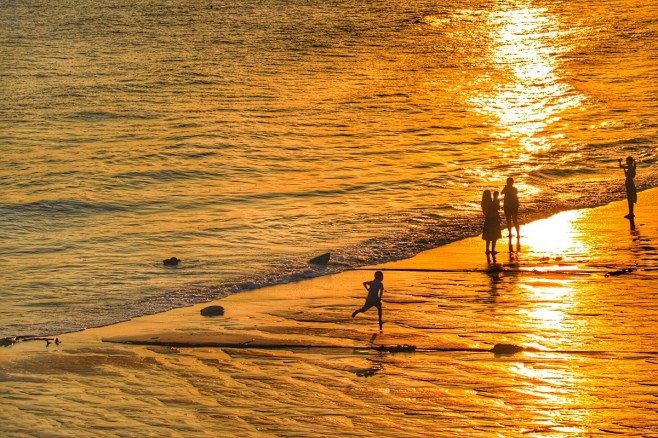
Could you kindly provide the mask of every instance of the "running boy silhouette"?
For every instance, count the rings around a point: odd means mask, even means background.
[[[363,282],[363,285],[368,292],[365,303],[361,308],[354,311],[352,315],[353,318],[359,313],[365,312],[373,306],[377,307],[378,311],[380,333],[382,333],[382,308],[381,299],[384,291],[383,278],[383,273],[380,271],[376,271],[374,275],[374,280]]]

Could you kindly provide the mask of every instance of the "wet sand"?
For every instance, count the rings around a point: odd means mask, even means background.
[[[658,189],[640,193],[634,230],[630,230],[625,200],[594,209],[565,212],[521,227],[520,248],[513,239],[510,253],[505,236],[498,243],[496,260],[486,261],[483,242],[478,236],[428,251],[411,259],[238,294],[214,302],[140,318],[112,326],[59,336],[60,346],[32,340],[0,349],[0,377],[4,389],[0,401],[0,430],[4,436],[450,436],[600,436],[617,435],[658,436]],[[376,308],[352,318],[351,313],[363,304],[366,292],[360,283],[373,278],[375,268],[384,270],[384,331],[379,334]],[[225,307],[225,316],[202,317],[199,310],[213,303]],[[510,344],[524,350],[513,354],[495,354],[495,344]]]

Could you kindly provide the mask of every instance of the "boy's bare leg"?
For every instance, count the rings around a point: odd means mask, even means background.
[[[379,323],[380,333],[384,332],[383,331],[382,313],[382,309],[381,302],[380,305],[378,307],[378,311]]]

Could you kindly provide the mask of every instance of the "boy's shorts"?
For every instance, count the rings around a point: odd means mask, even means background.
[[[381,301],[379,300],[375,301],[366,301],[362,308],[361,309],[362,312],[364,312],[373,307],[375,307],[379,309],[381,309]]]

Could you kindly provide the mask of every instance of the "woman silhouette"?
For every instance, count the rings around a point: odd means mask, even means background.
[[[628,156],[626,159],[626,164],[622,164],[622,159],[619,159],[619,167],[624,170],[625,178],[625,184],[627,195],[628,207],[629,213],[624,217],[630,220],[634,219],[634,205],[637,201],[637,192],[636,187],[634,181],[636,174],[636,162],[632,157]]]
[[[482,238],[486,243],[486,254],[496,254],[495,248],[497,239],[501,238],[500,220],[498,211],[500,207],[500,203],[497,198],[493,199],[490,190],[484,190],[481,202],[481,207],[485,218],[484,219]]]

